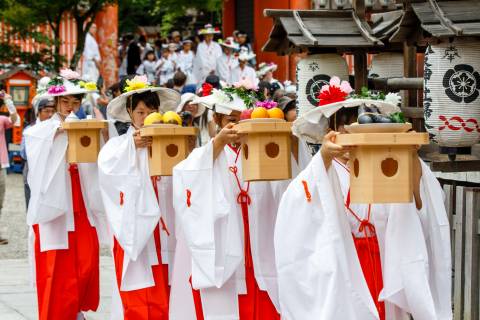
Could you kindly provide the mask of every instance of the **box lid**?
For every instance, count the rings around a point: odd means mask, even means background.
[[[265,119],[253,119],[243,120],[238,123],[234,128],[240,133],[291,133],[292,122],[287,122],[281,119],[271,119],[267,118]]]
[[[429,143],[429,138],[428,133],[415,133],[365,133],[345,134],[341,134],[336,137],[336,143],[340,145],[349,146],[391,146],[414,145],[423,145]]]
[[[86,120],[82,120],[65,122],[62,123],[62,128],[66,130],[75,130],[96,129],[102,129],[107,128],[107,121],[101,120],[90,119]]]
[[[146,126],[140,129],[141,136],[193,136],[198,134],[199,129],[195,127],[183,127],[178,125],[170,124],[154,124],[152,125]]]

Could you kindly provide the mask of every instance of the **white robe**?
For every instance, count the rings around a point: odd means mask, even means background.
[[[200,290],[205,319],[238,319],[238,294],[246,294],[244,255],[243,223],[241,205],[237,203],[237,197],[240,191],[234,175],[228,168],[234,165],[237,154],[227,145],[214,162],[213,157],[213,144],[211,140],[207,145],[194,149],[187,159],[178,164],[174,169],[173,176],[174,206],[176,214],[177,230],[182,240],[178,242],[187,246],[191,255],[191,270],[186,270],[184,262],[175,262],[172,292],[181,292],[190,296],[188,277],[192,275],[192,287]],[[255,278],[261,290],[267,291],[273,303],[278,310],[278,295],[273,246],[273,229],[275,224],[278,201],[289,181],[276,183],[264,182],[251,183],[249,191],[251,202],[248,208],[250,238]],[[177,320],[195,319],[181,314],[182,308],[174,304],[184,301],[192,302],[190,297],[181,298],[171,298],[170,317]],[[241,180],[241,158],[235,163],[238,168],[238,176]],[[190,207],[187,202],[187,193],[190,193]],[[241,181],[242,188],[246,188],[247,184]],[[175,281],[179,272],[182,276]],[[183,286],[183,291],[177,288]],[[176,272],[179,268],[184,270]]]
[[[93,36],[89,33],[86,34],[83,56],[82,71],[82,75],[85,80],[91,81],[96,83],[100,74],[95,62],[101,62],[101,57],[98,44]]]
[[[193,74],[193,65],[195,57],[194,51],[190,51],[186,54],[183,50],[178,53],[177,66],[178,70],[179,69],[187,75],[187,84],[192,84],[196,83]]]
[[[39,123],[24,132],[26,146],[27,160],[29,164],[29,171],[27,179],[31,190],[31,195],[27,215],[28,226],[39,225],[40,235],[40,251],[68,249],[68,231],[75,231],[71,187],[71,182],[69,174],[69,165],[66,159],[66,152],[68,145],[68,137],[66,132],[56,135],[57,129],[62,125],[58,115],[54,115],[51,119]],[[100,243],[108,243],[109,236],[103,203],[99,193],[97,167],[96,163],[80,163],[78,166],[82,193],[89,221],[92,226],[96,227]]]
[[[167,211],[167,205],[159,206],[148,170],[148,152],[146,148],[136,150],[133,138],[133,126],[125,134],[111,139],[101,150],[98,160],[100,188],[110,226],[115,237],[124,251],[124,256],[121,286],[122,291],[136,290],[156,285],[151,267],[160,263],[157,258],[154,231],[163,213],[165,220],[171,220],[166,215]],[[169,260],[168,242],[166,233],[161,229],[162,256],[163,264],[167,264]],[[159,194],[162,199],[166,188],[162,185],[159,189]],[[173,216],[172,209],[169,216]]]
[[[158,80],[158,85],[162,85],[166,84],[168,80],[172,79],[175,73],[175,65],[172,61],[172,60],[162,58],[157,61],[156,68],[156,72]]]
[[[229,84],[232,84],[228,81],[230,80],[230,76],[234,68],[238,67],[238,59],[232,54],[231,54],[227,56],[226,54],[222,54],[222,56],[218,59],[216,69],[216,74],[219,76],[220,80],[225,82]]]
[[[321,320],[340,319],[363,320],[378,319],[378,313],[363,275],[354,244],[351,231],[356,229],[355,222],[349,221],[344,205],[344,194],[349,183],[348,175],[343,167],[333,164],[327,172],[318,152],[307,168],[291,182],[280,203],[275,231],[275,249],[281,310],[283,318],[289,320]],[[451,302],[451,260],[449,228],[440,185],[428,168],[422,162],[421,195],[423,206],[419,212],[413,203],[377,205],[372,205],[372,221],[375,226],[379,243],[384,287],[380,294],[380,300],[385,301],[386,319],[392,320],[409,319],[408,312],[415,320],[452,319]],[[365,206],[358,205],[352,208],[363,217],[366,213]],[[307,201],[303,181],[307,184],[312,201]]]
[[[247,65],[245,65],[243,69],[243,70],[238,66],[232,70],[231,75],[230,73],[229,84],[233,84],[242,80],[249,80],[252,84],[257,85],[259,81],[253,68]]]
[[[222,56],[222,50],[220,46],[217,42],[213,41],[208,46],[204,40],[198,45],[196,55],[194,61],[193,71],[195,78],[199,83],[203,83],[208,75],[212,73],[212,71],[215,72],[217,60]]]

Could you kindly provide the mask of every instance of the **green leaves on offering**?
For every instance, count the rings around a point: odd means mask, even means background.
[[[391,119],[393,123],[404,123],[406,122],[405,117],[403,113],[404,112],[398,112],[390,114],[389,118]]]

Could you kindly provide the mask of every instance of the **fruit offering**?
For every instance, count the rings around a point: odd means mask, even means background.
[[[267,118],[280,119],[284,119],[284,114],[281,109],[277,107],[277,103],[272,101],[265,101],[261,102],[257,102],[256,107],[252,109],[248,109],[243,111],[240,116],[241,120],[252,119],[263,119]]]
[[[405,123],[405,119],[402,112],[398,112],[387,115],[382,114],[377,107],[373,105],[369,106],[362,104],[358,110],[358,116],[357,120],[358,124],[384,123]]]
[[[172,111],[168,111],[164,113],[163,118],[163,122],[167,124],[183,125],[182,124],[182,118],[176,112]]]
[[[163,122],[163,118],[161,113],[157,112],[154,112],[150,114],[145,118],[144,123],[145,126],[155,124],[161,123]]]

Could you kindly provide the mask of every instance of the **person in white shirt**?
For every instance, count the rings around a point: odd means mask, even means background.
[[[230,75],[233,69],[238,66],[238,60],[234,53],[234,52],[239,50],[238,44],[234,42],[233,37],[229,37],[221,42],[219,42],[223,50],[223,54],[217,62],[216,73],[219,77],[221,81],[229,82]]]
[[[169,55],[168,59],[176,64],[176,68],[178,68],[178,55],[176,51],[177,49],[177,44],[173,43],[169,43],[168,46]]]
[[[194,62],[193,73],[196,79],[199,83],[203,83],[208,75],[214,73],[216,69],[217,60],[222,56],[222,50],[219,44],[213,40],[215,34],[221,33],[218,28],[214,28],[210,25],[206,25],[205,28],[199,31],[199,35],[203,36],[204,40],[198,45],[196,55]]]
[[[86,36],[83,54],[82,73],[82,78],[86,80],[91,81],[96,83],[100,74],[99,70],[100,66],[101,58],[98,44],[94,36],[96,32],[97,28],[95,24],[92,24],[89,31]]]
[[[181,71],[187,75],[187,84],[195,83],[195,80],[193,76],[193,64],[195,57],[195,53],[191,50],[192,46],[192,40],[184,40],[182,46],[182,50],[178,54],[177,65],[177,69]]]
[[[145,54],[145,58],[142,63],[139,67],[136,72],[137,75],[146,75],[149,83],[154,83],[155,81],[156,65],[157,63],[155,54],[153,50],[150,51]]]
[[[271,84],[272,84],[276,83],[280,89],[284,89],[284,87],[281,82],[274,78],[273,76],[273,72],[275,72],[278,68],[277,64],[273,63],[274,62],[268,63],[263,62],[259,64],[259,67],[257,73],[258,78],[262,81],[265,81]]]
[[[254,69],[248,65],[248,61],[254,58],[255,54],[251,53],[246,50],[242,49],[240,53],[238,58],[239,64],[237,67],[232,70],[228,83],[233,84],[237,82],[244,81],[248,81],[256,86],[258,83],[258,79],[256,73]]]
[[[169,59],[169,55],[170,53],[168,49],[166,48],[165,47],[162,51],[162,57],[157,62],[156,68],[157,78],[158,79],[157,83],[160,85],[165,85],[169,79],[172,79],[174,75],[175,71],[175,63]]]

